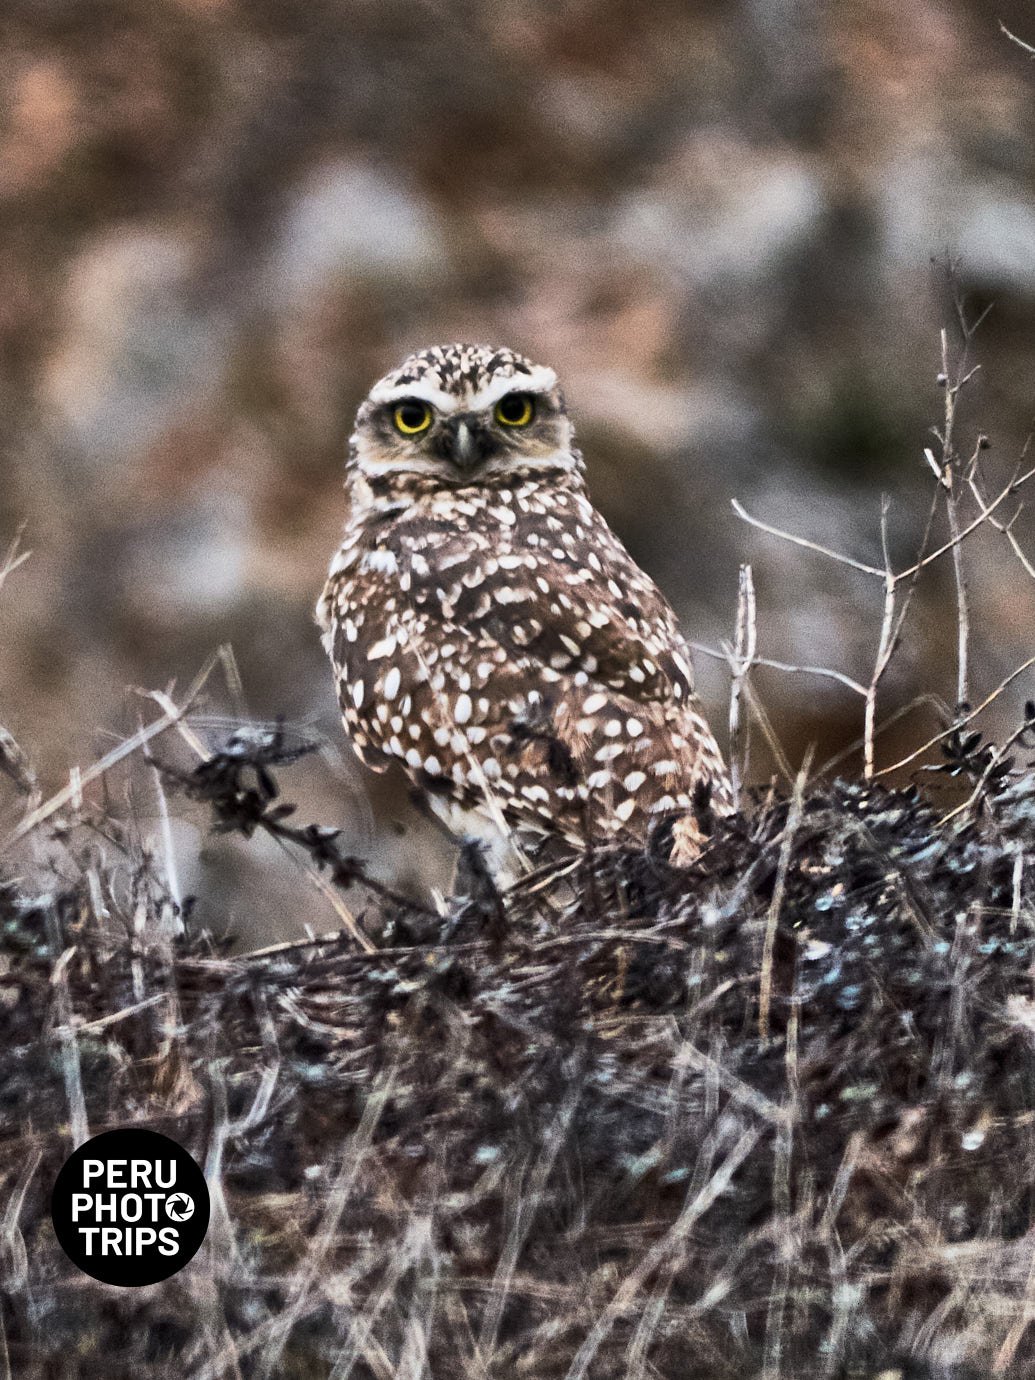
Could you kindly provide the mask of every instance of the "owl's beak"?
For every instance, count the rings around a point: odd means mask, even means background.
[[[466,421],[461,419],[457,423],[453,436],[452,447],[453,462],[461,468],[470,468],[477,462],[479,449],[470,426]]]
[[[463,414],[449,419],[444,428],[443,439],[445,451],[451,462],[460,470],[471,470],[486,460],[494,449],[494,442],[491,435],[476,417],[469,414]]]

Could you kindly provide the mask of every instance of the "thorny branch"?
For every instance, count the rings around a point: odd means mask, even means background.
[[[439,920],[438,913],[402,895],[371,876],[360,858],[342,851],[338,842],[342,830],[317,824],[297,825],[289,822],[297,807],[280,799],[280,789],[270,769],[295,762],[313,750],[313,744],[286,745],[282,723],[273,729],[238,728],[221,749],[207,756],[189,773],[159,762],[154,763],[167,779],[178,784],[189,797],[209,804],[218,832],[238,833],[249,839],[258,829],[283,843],[291,843],[304,851],[337,889],[360,884],[397,909]],[[376,947],[347,911],[339,911],[352,937],[365,952],[373,952]]]

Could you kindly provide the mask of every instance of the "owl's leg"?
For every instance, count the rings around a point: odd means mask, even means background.
[[[468,846],[459,848],[453,879],[452,894],[457,895],[471,883],[467,874],[470,865],[467,861],[471,843],[479,850],[481,864],[492,879],[498,891],[503,892],[519,880],[526,870],[521,852],[513,839],[492,826],[476,832],[467,832],[462,837],[462,842]]]
[[[455,841],[461,843],[475,843],[480,851],[482,864],[493,880],[498,890],[504,890],[518,880],[529,869],[517,838],[502,821],[498,822],[485,811],[474,808],[465,808],[447,796],[428,796],[426,802],[432,814],[438,818]],[[464,848],[460,848],[450,890],[455,896],[468,880],[462,875]]]

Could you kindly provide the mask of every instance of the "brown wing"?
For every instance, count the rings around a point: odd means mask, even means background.
[[[468,806],[493,789],[513,822],[576,836],[586,831],[643,833],[652,812],[689,809],[696,781],[714,778],[720,799],[726,784],[721,758],[694,700],[689,655],[667,602],[584,498],[567,492],[521,493],[403,515],[390,525],[336,592],[333,646],[344,718],[364,759],[374,766],[399,757],[422,785],[446,789]]]
[[[393,541],[401,565],[415,554],[427,556],[428,573],[414,572],[411,590],[413,605],[483,633],[518,658],[574,674],[579,671],[639,701],[682,700],[693,694],[691,661],[671,607],[586,498],[562,490],[536,496],[536,503],[500,504],[487,508],[486,523],[473,528],[422,516],[397,524]],[[505,512],[511,521],[498,521]]]

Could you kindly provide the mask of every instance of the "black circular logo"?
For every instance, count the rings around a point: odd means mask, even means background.
[[[141,1286],[159,1282],[176,1273],[194,1257],[206,1234],[210,1213],[209,1194],[202,1170],[190,1154],[172,1139],[146,1128],[105,1131],[79,1147],[66,1161],[55,1180],[50,1212],[57,1238],[66,1254],[78,1268],[99,1281],[120,1286]]]

